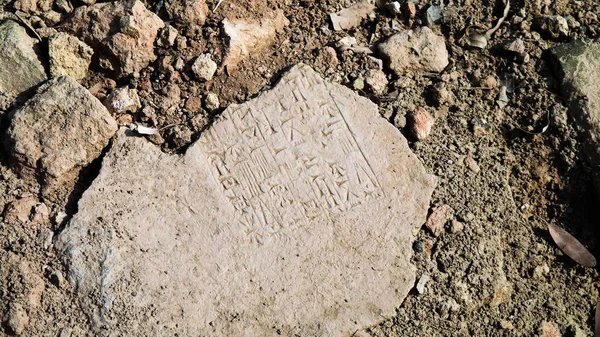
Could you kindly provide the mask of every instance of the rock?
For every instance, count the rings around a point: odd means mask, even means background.
[[[165,27],[161,29],[159,39],[158,38],[157,45],[158,45],[165,48],[173,47],[176,39],[178,35],[178,32],[174,27],[170,26],[165,26]]]
[[[511,40],[505,44],[504,44],[503,48],[505,51],[520,55],[525,53],[525,46],[523,40],[519,38],[518,38]]]
[[[380,96],[385,90],[387,88],[388,82],[386,75],[384,72],[378,69],[370,69],[365,73],[365,77],[364,81],[368,88],[374,93]]]
[[[426,283],[428,282],[430,278],[427,274],[423,274],[420,278],[415,288],[419,294],[423,294],[424,292]]]
[[[113,90],[111,94],[107,96],[103,103],[109,112],[116,114],[130,113],[134,113],[138,111],[141,107],[140,100],[136,89],[130,89],[126,87],[122,87]]]
[[[453,104],[454,98],[452,92],[447,89],[444,83],[440,82],[441,83],[438,83],[434,86],[432,91],[434,100],[436,101],[437,105],[449,104]]]
[[[556,72],[562,83],[561,88],[563,96],[569,107],[569,115],[573,117],[580,131],[584,146],[584,150],[596,176],[600,174],[600,95],[599,91],[600,85],[600,41],[589,42],[580,40],[552,48],[551,52],[555,60]]]
[[[36,40],[30,37],[22,26],[11,20],[7,20],[0,24],[0,65],[0,92],[5,94],[10,97],[14,97],[46,80],[47,78],[44,68],[37,56],[36,52],[38,44]]]
[[[369,0],[364,0],[366,1],[359,2],[348,8],[340,10],[336,13],[329,14],[332,25],[334,30],[337,31],[350,29],[356,27],[360,25],[362,20],[367,18],[369,14],[375,10],[375,3]]]
[[[467,155],[464,159],[464,163],[466,166],[468,168],[475,173],[479,173],[481,169],[480,168],[477,162],[471,156]]]
[[[365,85],[363,77],[359,76],[352,82],[352,87],[356,90],[360,91],[363,90]]]
[[[561,337],[562,335],[558,327],[555,323],[544,321],[543,321],[540,326],[538,332],[538,337]]]
[[[101,66],[108,70],[113,70],[118,77],[125,77],[129,75],[138,73],[151,62],[155,61],[157,57],[154,53],[154,43],[160,29],[164,27],[164,23],[157,15],[146,9],[144,4],[139,1],[116,1],[101,3],[90,6],[83,6],[76,9],[69,23],[73,32],[82,38],[99,54]]]
[[[569,37],[569,28],[567,20],[564,17],[556,15],[544,15],[536,18],[536,23],[541,33],[553,39],[565,37]]]
[[[431,213],[428,217],[425,225],[432,233],[436,237],[440,235],[444,231],[444,227],[447,222],[453,218],[454,214],[454,210],[450,206],[446,205],[444,205],[433,208]]]
[[[490,76],[492,75],[488,76],[482,81],[481,82],[481,87],[489,89],[492,89],[497,87],[497,81],[494,76]]]
[[[17,199],[10,204],[7,208],[4,215],[4,220],[8,222],[18,222],[23,223],[29,221],[30,216],[34,207],[37,205],[38,201],[36,197],[32,195],[30,195]]]
[[[50,72],[52,77],[69,76],[79,81],[86,77],[88,69],[92,59],[93,49],[75,37],[65,33],[60,33],[51,37],[48,41],[48,45],[50,61]]]
[[[224,60],[223,65],[229,72],[235,70],[241,61],[267,47],[274,41],[277,33],[282,31],[285,26],[289,25],[289,21],[285,16],[282,10],[279,10],[267,15],[262,20],[250,21],[246,21],[249,19],[224,19],[222,23],[224,33],[228,39],[228,49]]]
[[[464,229],[464,223],[454,219],[453,221],[452,219],[450,230],[452,234],[456,234],[460,232]]]
[[[168,140],[170,148],[178,149],[191,143],[193,134],[189,128],[185,126],[178,125],[173,127],[166,130]]]
[[[414,110],[409,112],[407,115],[407,122],[409,129],[409,133],[416,141],[421,141],[427,138],[430,133],[434,123],[434,119],[423,107],[419,107]]]
[[[429,27],[420,27],[414,30],[406,30],[392,36],[379,45],[379,50],[382,57],[387,61],[390,68],[398,77],[409,72],[419,71],[440,72],[449,64],[448,54],[446,47],[444,38],[435,34]]]
[[[410,264],[412,233],[424,220],[436,179],[427,173],[398,130],[381,117],[375,104],[342,86],[325,82],[312,69],[300,64],[283,75],[277,86],[244,104],[229,106],[183,155],[168,155],[141,137],[129,137],[123,129],[113,141],[97,177],[79,201],[77,212],[56,241],[57,251],[67,265],[68,277],[95,331],[110,331],[116,335],[149,335],[272,336],[277,330],[282,335],[346,336],[393,316],[414,283],[415,267]]]
[[[16,0],[14,3],[14,9],[31,14],[38,14],[52,10],[53,0]]]
[[[80,170],[100,155],[102,150],[116,131],[117,125],[104,106],[83,87],[70,77],[60,77],[50,80],[38,89],[38,93],[21,107],[12,113],[12,120],[6,134],[6,144],[12,161],[23,178],[35,180],[42,179],[45,191],[68,182],[74,183]]]
[[[29,323],[29,317],[25,309],[18,303],[12,303],[8,312],[5,324],[11,334],[18,335],[22,334],[25,330]]]
[[[213,93],[208,93],[205,98],[204,103],[206,109],[210,111],[217,110],[220,106],[219,98],[218,98],[217,94]]]
[[[211,81],[217,69],[217,65],[212,59],[210,54],[203,54],[198,56],[194,62],[192,66],[192,70],[197,79],[204,81]]]
[[[47,228],[42,228],[38,233],[37,237],[37,241],[38,245],[42,247],[45,250],[47,250],[52,246],[53,242],[54,235],[53,231]]]
[[[500,323],[500,327],[504,330],[514,330],[514,328],[515,328],[513,323],[507,320],[501,320]]]
[[[209,10],[205,0],[165,0],[165,7],[170,17],[179,25],[190,28],[198,28],[204,25]]]
[[[57,8],[62,12],[68,14],[72,13],[73,11],[73,7],[70,1],[68,0],[55,0],[54,3]]]
[[[509,282],[504,279],[500,279],[500,280],[496,282],[494,286],[495,290],[492,298],[490,304],[491,307],[497,307],[501,304],[510,301],[513,291],[513,285]]]

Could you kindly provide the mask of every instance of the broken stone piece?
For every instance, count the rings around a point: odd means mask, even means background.
[[[192,70],[197,79],[204,81],[211,81],[217,69],[217,65],[212,59],[210,54],[203,54],[198,56],[194,62],[192,66]]]
[[[38,42],[29,36],[24,28],[14,21],[8,20],[0,24],[0,93],[4,93],[10,97],[14,97],[46,80],[47,78],[44,68],[37,56],[36,51]]]
[[[169,25],[161,29],[159,39],[157,40],[157,44],[162,47],[166,48],[171,47],[175,44],[175,41],[178,35],[178,31],[173,27]]]
[[[226,67],[228,71],[233,71],[241,61],[267,47],[273,42],[278,32],[282,31],[284,27],[288,25],[289,21],[285,16],[282,10],[278,10],[268,15],[259,21],[250,21],[238,19],[223,19],[223,30],[229,41],[226,56],[223,62],[223,67]]]
[[[65,33],[60,33],[51,37],[48,41],[48,45],[50,60],[50,72],[52,77],[69,76],[79,81],[85,77],[92,59],[93,49],[75,37]]]
[[[378,69],[370,69],[365,73],[365,77],[364,81],[368,88],[375,94],[380,95],[384,92],[388,84],[388,81],[386,75],[382,70]]]
[[[375,10],[375,5],[374,1],[369,0],[365,0],[355,4],[349,8],[343,9],[336,13],[331,13],[329,16],[335,31],[351,29],[359,25],[363,19],[367,18],[367,16]]]
[[[8,205],[6,210],[4,214],[4,220],[8,222],[16,222],[23,223],[29,220],[31,214],[33,209],[37,205],[38,201],[37,198],[31,195],[14,200],[11,204]]]
[[[180,25],[195,28],[200,27],[204,25],[209,10],[205,0],[165,0],[165,7],[169,15],[174,21]]]
[[[205,98],[204,103],[206,109],[210,111],[218,109],[220,106],[218,95],[214,93],[208,93]]]
[[[386,41],[379,45],[379,50],[383,58],[387,61],[390,68],[399,76],[409,72],[419,71],[442,72],[449,63],[448,53],[446,49],[445,41],[443,37],[435,34],[429,27],[420,27],[413,30],[406,30],[391,36]]]
[[[427,138],[431,132],[433,126],[435,121],[433,117],[428,111],[421,107],[417,107],[414,111],[410,111],[407,115],[407,122],[409,134],[417,141],[421,141]]]
[[[445,224],[453,218],[454,212],[450,206],[446,205],[442,205],[434,208],[431,213],[428,217],[425,225],[432,233],[436,237],[443,233]]]
[[[14,3],[14,8],[20,11],[32,14],[38,14],[52,10],[53,0],[16,0]]]
[[[76,9],[69,23],[73,32],[84,39],[100,56],[100,63],[103,68],[115,71],[118,77],[123,77],[140,72],[151,62],[155,61],[157,57],[154,53],[154,44],[159,30],[165,26],[163,22],[156,14],[146,9],[142,1],[116,1],[100,3],[90,6],[83,6]]]
[[[554,39],[569,36],[569,28],[567,20],[563,17],[558,15],[544,15],[536,18],[536,23],[541,33],[549,37]]]
[[[107,96],[103,103],[106,108],[112,113],[118,114],[129,113],[134,113],[138,111],[141,107],[141,103],[136,89],[130,89],[126,87],[118,88],[113,90],[110,95]]]
[[[50,80],[38,89],[38,93],[12,114],[10,125],[6,134],[6,145],[12,161],[22,177],[37,181],[41,179],[46,189],[69,182],[74,183],[80,169],[99,156],[101,152],[117,129],[116,123],[104,106],[83,87],[70,77],[63,76]]]
[[[230,105],[183,155],[167,155],[141,137],[129,137],[125,130],[119,131],[96,179],[78,202],[78,210],[56,241],[57,251],[68,267],[68,278],[91,322],[91,330],[139,336],[183,335],[232,336],[347,336],[392,316],[414,284],[415,268],[410,262],[412,235],[424,220],[436,179],[428,175],[400,132],[379,115],[376,105],[345,87],[325,81],[306,65],[298,65],[285,74],[274,88],[241,105]]]

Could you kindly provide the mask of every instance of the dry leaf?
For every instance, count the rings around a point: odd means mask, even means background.
[[[587,267],[595,267],[596,263],[595,257],[573,236],[563,229],[555,225],[549,223],[548,226],[549,231],[554,241],[562,251],[576,262]]]

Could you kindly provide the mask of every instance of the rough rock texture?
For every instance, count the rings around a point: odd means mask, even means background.
[[[331,13],[330,18],[333,28],[337,31],[350,29],[360,25],[361,21],[367,17],[371,13],[375,10],[375,4],[372,0],[367,0],[355,4],[349,8],[343,9],[336,13]]]
[[[196,28],[204,25],[209,10],[205,0],[167,0],[165,3],[165,7],[170,17],[178,24],[183,26]]]
[[[383,58],[387,60],[390,68],[399,76],[403,75],[408,72],[417,71],[423,71],[440,72],[448,65],[449,61],[444,38],[435,34],[429,27],[420,27],[413,30],[408,30],[395,34],[379,45],[379,51]]]
[[[52,9],[53,0],[16,0],[14,3],[14,8],[21,11],[26,12],[33,14],[39,14],[43,12],[46,12]]]
[[[103,162],[100,174],[79,202],[78,212],[57,239],[57,248],[69,268],[68,278],[78,290],[80,303],[89,316],[96,334],[171,336],[350,336],[357,330],[392,316],[414,283],[414,267],[410,264],[412,235],[424,221],[436,178],[427,174],[399,131],[379,115],[375,105],[348,89],[322,80],[312,69],[300,64],[285,74],[275,88],[242,105],[231,105],[183,156],[164,154],[143,138],[128,136],[125,130],[119,132]]]
[[[79,81],[85,77],[92,59],[93,49],[75,37],[65,33],[60,33],[49,38],[48,43],[50,62],[50,72],[52,77],[69,76]]]
[[[195,75],[197,79],[204,81],[211,81],[217,69],[217,65],[212,59],[211,54],[203,54],[197,57],[192,66],[192,70]]]
[[[229,40],[227,53],[222,65],[230,71],[234,70],[241,61],[253,54],[268,46],[272,43],[278,32],[282,31],[284,27],[288,25],[289,21],[285,16],[281,9],[269,15],[259,21],[252,22],[239,19],[235,20],[223,19],[223,31]]]
[[[83,87],[73,79],[65,76],[52,79],[39,88],[37,94],[12,114],[12,119],[6,137],[6,145],[13,162],[22,176],[26,178],[34,178],[46,185],[46,191],[50,188],[68,181],[74,183],[77,173],[99,155],[117,129],[116,123],[104,106]]]
[[[0,26],[0,93],[4,93],[11,96],[15,96],[37,85],[47,79],[44,68],[37,56],[35,50],[38,41],[30,37],[22,26],[13,21],[5,21]]]
[[[111,113],[117,114],[128,113],[134,113],[138,111],[141,107],[140,100],[136,89],[130,89],[126,87],[118,88],[112,91],[110,95],[103,101],[103,103]]]
[[[573,116],[580,126],[588,157],[596,172],[600,175],[600,41],[593,42],[580,40],[559,46],[550,50],[558,62],[554,62],[558,73],[562,80],[562,89],[565,99],[569,104],[569,112]]]
[[[70,24],[74,33],[85,38],[85,42],[101,55],[100,65],[109,70],[114,70],[118,76],[123,77],[138,72],[144,68],[151,62],[155,61],[157,57],[154,53],[154,43],[159,31],[165,25],[157,15],[146,9],[143,3],[139,1],[112,1],[114,2],[99,3],[92,6],[82,6],[76,10]]]

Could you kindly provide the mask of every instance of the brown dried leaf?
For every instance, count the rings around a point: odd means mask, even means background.
[[[549,223],[548,226],[549,231],[554,241],[562,251],[576,262],[587,267],[596,267],[596,259],[576,238],[563,229],[555,225]]]

